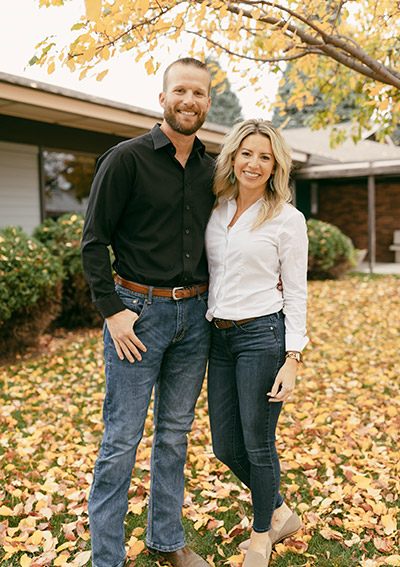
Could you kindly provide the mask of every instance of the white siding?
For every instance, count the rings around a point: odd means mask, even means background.
[[[40,215],[40,197],[38,156],[39,148],[35,146],[4,142],[0,142],[0,227],[10,224],[22,227],[26,233],[31,234],[34,228],[41,222]]]

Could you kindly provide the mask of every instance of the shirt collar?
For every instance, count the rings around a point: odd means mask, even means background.
[[[160,128],[161,124],[157,123],[150,132],[153,140],[155,150],[168,146],[168,145],[173,146],[173,144],[166,134]],[[203,156],[205,152],[205,146],[196,136],[194,142],[191,154],[192,156],[195,152],[199,152]]]

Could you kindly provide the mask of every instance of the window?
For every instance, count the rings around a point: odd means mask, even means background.
[[[73,212],[79,212],[85,215],[89,194],[94,172],[96,159],[96,155],[76,152],[64,152],[48,150],[43,150],[43,157],[44,181],[44,200],[45,218],[51,217],[56,218],[64,213]]]

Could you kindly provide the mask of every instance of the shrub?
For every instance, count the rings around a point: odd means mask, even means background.
[[[328,223],[313,219],[309,219],[307,223],[309,243],[309,256],[308,279],[337,279],[343,277],[346,272],[355,264],[355,250],[350,238],[343,234],[339,228]]]
[[[64,278],[62,284],[62,311],[55,323],[66,328],[89,327],[102,325],[103,320],[99,312],[92,303],[90,290],[83,272],[80,249],[84,219],[82,215],[74,213],[67,213],[56,220],[47,219],[34,231],[34,236],[44,244],[56,256],[61,260],[64,270]]]
[[[41,243],[25,234],[22,229],[11,226],[0,228],[0,356],[5,357],[21,350],[25,347],[34,345],[41,334],[60,311],[62,269],[60,261],[51,254]]]

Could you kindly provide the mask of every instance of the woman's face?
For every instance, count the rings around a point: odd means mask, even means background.
[[[239,184],[239,191],[243,191],[250,192],[261,197],[265,190],[268,179],[274,170],[275,164],[275,159],[272,152],[271,142],[269,138],[260,134],[251,134],[243,140],[233,160],[233,164],[234,172]]]

